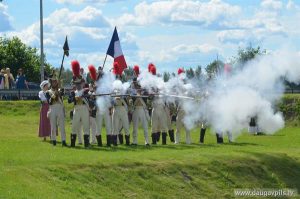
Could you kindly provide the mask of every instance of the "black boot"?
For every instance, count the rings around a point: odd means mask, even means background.
[[[161,132],[157,132],[156,135],[156,141],[159,142],[160,138]]]
[[[75,134],[71,134],[71,147],[75,147],[76,140],[76,136],[78,135]]]
[[[130,135],[125,135],[126,145],[129,146],[130,144]]]
[[[84,135],[84,147],[87,148],[90,146],[89,139],[89,135]]]
[[[157,143],[156,138],[156,136],[157,138],[156,133],[152,133],[152,144],[156,145]]]
[[[111,139],[112,141],[111,136],[112,135],[108,135],[106,136],[107,138],[107,147],[110,147],[112,142]]]
[[[216,134],[217,140],[218,145],[219,144],[223,143],[223,137],[222,137],[218,134]]]
[[[220,137],[220,142],[221,144],[225,141],[223,141],[223,137]]]
[[[57,144],[56,140],[52,140],[53,147],[54,146],[56,146],[56,142]]]
[[[173,129],[168,131],[169,133],[170,141],[174,143],[175,142],[174,135],[174,130]]]
[[[99,135],[97,136],[96,137],[99,148],[100,147],[102,146],[102,139],[101,135]]]
[[[216,134],[217,143],[221,142],[220,141],[219,134]]]
[[[204,139],[206,130],[205,128],[201,128],[200,135],[200,143],[204,143]]]
[[[123,139],[124,141],[123,134],[118,134],[119,142],[121,144],[123,144]]]
[[[115,146],[119,145],[117,143],[117,139],[118,139],[117,135],[112,135],[113,145]]]
[[[66,141],[62,141],[62,146],[63,146],[67,147],[68,145],[67,146]]]
[[[166,145],[167,141],[167,134],[168,133],[164,132],[162,134],[162,145]]]

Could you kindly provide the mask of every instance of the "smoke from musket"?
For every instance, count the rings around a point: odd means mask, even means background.
[[[283,50],[260,56],[248,62],[240,69],[233,70],[230,74],[218,75],[214,80],[204,80],[204,78],[187,80],[183,75],[172,77],[168,82],[164,82],[162,77],[155,76],[146,71],[142,71],[138,78],[142,88],[147,89],[150,93],[157,90],[161,93],[183,96],[191,96],[196,98],[194,100],[183,98],[175,98],[171,96],[166,96],[162,98],[169,103],[178,102],[185,112],[184,123],[189,130],[203,123],[210,125],[214,131],[222,132],[231,131],[235,137],[249,126],[250,118],[257,117],[257,123],[262,132],[273,133],[284,127],[284,119],[282,114],[276,110],[276,104],[280,99],[284,91],[283,77],[290,82],[300,82],[300,55],[298,54]],[[129,83],[123,84],[119,81],[115,81],[113,74],[105,74],[103,78],[98,83],[98,93],[112,92],[114,88],[119,88],[123,91],[128,89]],[[104,105],[103,100],[108,98],[100,97],[96,100],[100,109]]]
[[[284,91],[282,77],[285,77],[288,81],[295,82],[299,82],[300,78],[300,68],[299,55],[285,51],[280,51],[270,54],[260,56],[246,64],[243,68],[230,76],[220,76],[215,79],[205,88],[208,92],[208,96],[201,98],[199,102],[184,102],[184,109],[187,113],[184,119],[185,124],[191,129],[201,121],[205,121],[212,126],[215,131],[220,131],[224,132],[229,131],[237,135],[245,128],[247,128],[251,117],[257,116],[257,124],[262,131],[268,133],[273,133],[284,127],[284,119],[281,113],[275,110],[275,106],[282,95]]]
[[[97,90],[96,92],[97,94],[112,93],[113,91],[112,81],[113,83],[115,80],[115,76],[111,73],[104,73],[102,77],[97,82]],[[111,100],[109,96],[99,96],[96,101],[99,109],[100,113],[104,113],[107,108],[111,107]]]
[[[123,83],[119,80],[116,80],[115,75],[111,73],[104,73],[101,79],[98,80],[97,85],[97,94],[107,94],[115,92],[117,92],[120,94],[125,94],[130,85],[130,83],[128,82]],[[100,111],[101,112],[105,111],[107,108],[111,107],[111,100],[110,96],[98,96],[97,99],[97,105]]]

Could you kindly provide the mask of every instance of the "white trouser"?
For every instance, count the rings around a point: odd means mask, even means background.
[[[250,134],[256,134],[258,131],[258,127],[256,126],[249,126],[248,131]]]
[[[166,132],[168,131],[167,118],[166,112],[163,105],[156,105],[153,107],[152,114],[151,122],[152,126],[152,133],[161,132]]]
[[[80,120],[80,122],[79,126],[80,124],[79,129],[81,129],[77,132],[78,142],[80,144],[82,144],[82,123]]]
[[[149,143],[148,138],[148,122],[147,120],[145,111],[147,111],[142,107],[144,106],[136,106],[134,111],[133,114],[133,119],[132,117],[133,125],[133,144],[137,144],[138,130],[138,126],[140,121],[142,124],[142,126],[144,130],[145,145]]]
[[[170,110],[169,107],[165,107],[166,115],[168,130],[171,130],[172,128],[172,119],[170,114]]]
[[[89,123],[89,110],[87,106],[85,105],[75,105],[73,114],[72,129],[72,134],[76,134],[77,135],[81,129],[81,124],[83,128],[84,135],[89,135],[90,126]]]
[[[232,133],[228,131],[226,133],[228,137],[229,142],[233,142],[233,140]],[[223,138],[223,132],[221,131],[217,131],[217,134],[220,135],[218,136]]]
[[[64,141],[66,140],[65,127],[65,123],[64,125],[65,119],[64,108],[62,104],[53,104],[55,105],[50,105],[49,111],[48,113],[48,117],[50,121],[51,129],[51,140],[56,140],[57,125],[57,123],[60,129],[61,135],[61,140]]]
[[[120,128],[120,124],[121,122],[123,129],[124,127],[125,133],[126,135],[130,135],[129,130],[129,126],[128,115],[126,110],[124,106],[115,106],[113,110],[112,119],[113,127],[112,134],[114,135],[118,135],[119,133]]]
[[[183,127],[184,127],[186,134],[186,144],[190,144],[191,143],[190,132],[186,127],[183,122],[184,114],[185,114],[183,110],[180,110],[177,115],[176,122],[176,131],[175,144],[178,144],[180,141],[180,132]]]
[[[233,140],[232,133],[228,131],[227,132],[229,142],[233,142]]]
[[[96,124],[96,118],[90,116],[89,120],[90,122],[91,137],[90,141],[91,139],[91,143],[95,144],[96,142],[96,136],[100,135],[99,134],[97,131]]]
[[[102,127],[103,121],[104,119],[106,131],[106,135],[111,135],[112,133],[112,119],[109,112],[109,109],[107,109],[103,112],[97,111],[96,117],[97,133],[99,135],[101,135],[102,131]]]

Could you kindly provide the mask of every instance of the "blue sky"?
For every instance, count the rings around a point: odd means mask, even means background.
[[[254,47],[258,45],[270,52],[284,47],[291,48],[300,53],[300,0],[204,0],[200,1],[180,0],[145,1],[127,0],[44,0],[44,49],[48,62],[57,67],[60,65],[62,54],[62,46],[66,35],[68,35],[70,48],[70,57],[66,59],[65,67],[69,67],[70,61],[76,58],[85,69],[88,64],[102,65],[114,26],[118,27],[121,43],[128,65],[138,65],[145,70],[149,62],[153,62],[158,68],[158,72],[167,71],[175,72],[178,67],[195,67],[199,65],[205,66],[218,56],[225,62],[229,61],[236,53],[239,47],[244,47],[250,44]],[[29,45],[39,48],[39,0],[19,1],[4,0],[0,5],[0,35],[9,37],[16,36],[20,37],[22,41]],[[106,69],[111,67],[112,59],[108,58]]]

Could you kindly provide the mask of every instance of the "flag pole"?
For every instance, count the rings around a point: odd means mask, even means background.
[[[65,56],[65,52],[63,55],[63,56],[60,69],[59,76],[59,80],[61,77],[63,66]]]
[[[103,71],[106,61],[107,57],[107,54],[106,54],[102,68]]]

